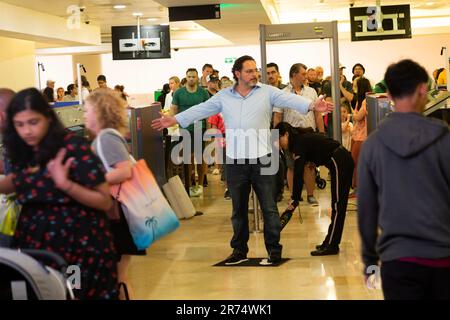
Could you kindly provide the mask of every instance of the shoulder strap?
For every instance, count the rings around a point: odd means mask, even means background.
[[[102,129],[99,133],[97,137],[96,143],[96,147],[98,154],[98,155],[104,166],[107,172],[111,171],[113,169],[107,162],[104,156],[104,155],[101,142],[101,138],[103,134],[108,133],[115,135],[123,139],[122,135],[115,129],[111,128],[105,128],[107,129]],[[130,155],[129,154],[130,160],[134,163],[136,163],[136,160]]]
[[[112,169],[107,162],[104,156],[103,149],[102,151],[101,136],[103,135],[104,131],[103,129],[102,131],[100,131],[96,139],[96,149],[99,157],[102,162],[104,167],[107,172],[111,171]]]

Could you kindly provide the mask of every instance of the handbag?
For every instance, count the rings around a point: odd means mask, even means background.
[[[0,247],[9,247],[13,236],[15,232],[21,208],[15,200],[15,194],[5,195],[3,193],[0,197]]]
[[[154,176],[148,167],[144,159],[136,161],[130,155],[130,159],[134,162],[132,169],[132,178],[115,185],[110,185],[110,192],[117,195],[116,199],[120,202],[132,236],[135,244],[138,250],[143,250],[149,247],[153,242],[174,231],[179,227],[179,221],[175,213],[170,206],[161,191]],[[103,133],[110,132],[121,137],[120,133],[113,129],[104,129],[99,134],[97,141],[97,149],[99,156],[107,171],[113,170],[105,160],[101,146],[100,140]]]
[[[195,216],[196,211],[189,196],[188,195],[184,186],[179,176],[177,175],[171,178],[170,178],[168,182],[163,186],[163,190],[171,206],[174,210],[176,214],[179,219],[189,219]]]

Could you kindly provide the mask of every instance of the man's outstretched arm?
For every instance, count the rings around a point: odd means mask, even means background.
[[[213,115],[220,113],[222,109],[221,103],[219,97],[215,96],[205,102],[201,103],[190,108],[189,109],[174,116],[163,116],[159,118],[152,121],[152,128],[159,130],[170,127],[176,124],[180,124],[180,127],[185,128],[196,121],[207,118]]]

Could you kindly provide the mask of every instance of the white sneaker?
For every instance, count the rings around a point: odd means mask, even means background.
[[[262,265],[272,265],[273,263],[269,261],[269,258],[265,258],[261,260],[259,264]]]
[[[214,175],[219,175],[220,173],[219,169],[215,168],[212,173]]]
[[[199,185],[196,186],[198,195],[199,196],[203,194],[203,186]]]

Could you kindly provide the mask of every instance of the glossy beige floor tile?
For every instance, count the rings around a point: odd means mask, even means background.
[[[330,200],[329,181],[326,190],[316,190],[315,194],[321,206],[312,207],[302,202],[300,207],[304,224],[300,224],[297,212],[282,233],[283,256],[292,259],[278,267],[213,267],[212,265],[226,258],[232,252],[229,243],[232,235],[231,220],[231,201],[224,200],[223,195],[224,189],[217,176],[208,175],[210,187],[204,188],[204,196],[192,200],[197,210],[203,211],[204,215],[181,221],[181,226],[177,231],[152,245],[145,257],[133,257],[129,271],[129,275],[137,299],[165,299],[169,300],[182,299],[231,299],[235,300],[246,299],[382,299],[382,291],[367,288],[363,279],[359,237],[358,235],[354,200],[349,206],[339,256],[312,257],[309,252],[325,238],[330,219]],[[252,232],[249,241],[249,257],[267,257],[262,233]],[[280,211],[284,211],[286,200],[278,204]],[[285,199],[289,198],[289,192],[285,191]],[[321,176],[326,176],[325,169]]]

